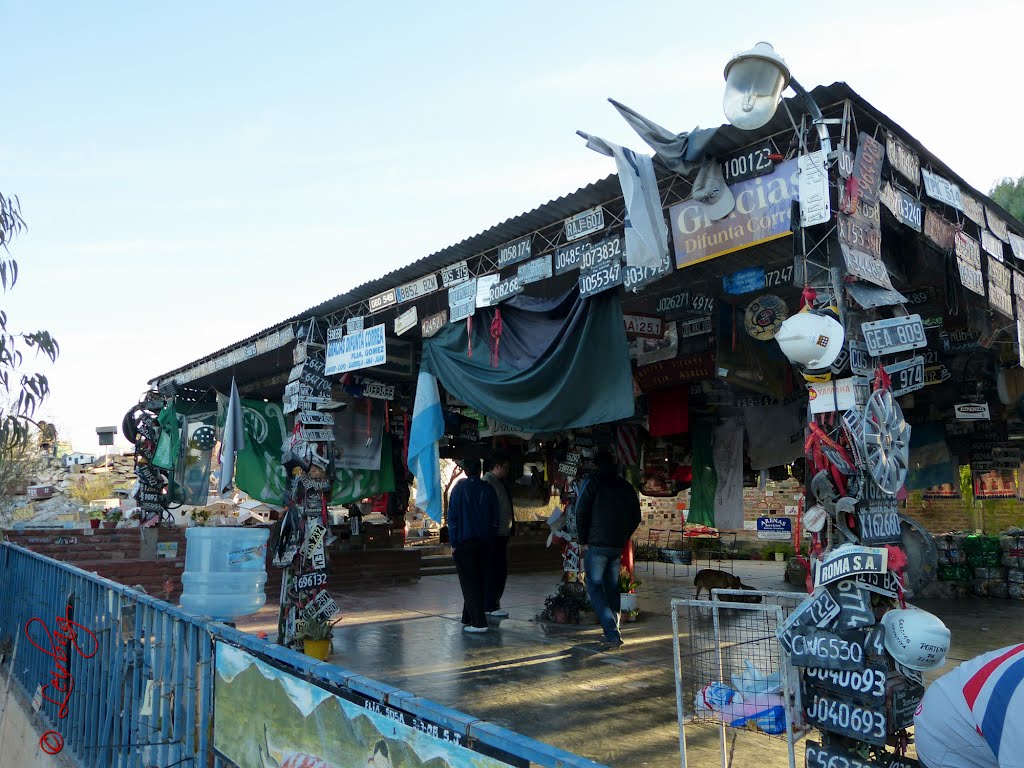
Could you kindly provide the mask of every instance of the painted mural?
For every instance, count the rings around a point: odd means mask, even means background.
[[[352,701],[282,671],[237,648],[217,642],[214,699],[214,748],[221,756],[244,768],[456,768],[506,768],[510,764],[463,747],[461,735],[424,722],[372,700]]]

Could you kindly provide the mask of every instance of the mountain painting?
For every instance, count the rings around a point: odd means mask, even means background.
[[[214,721],[214,748],[222,757],[243,768],[506,768],[510,764],[461,746],[457,737],[446,741],[406,724],[394,709],[389,715],[348,700],[270,665],[242,650],[218,641],[215,654]]]

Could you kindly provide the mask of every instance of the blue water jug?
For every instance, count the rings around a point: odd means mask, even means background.
[[[184,609],[197,614],[223,620],[229,620],[259,611],[266,603],[265,588],[267,577],[265,567],[269,530],[264,528],[232,527],[195,527],[186,529],[187,543],[184,572],[182,576],[183,592],[180,602]]]

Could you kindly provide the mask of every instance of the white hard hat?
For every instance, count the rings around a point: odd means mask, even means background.
[[[924,610],[911,607],[906,609],[892,609],[885,613],[881,621],[885,631],[884,643],[886,649],[896,662],[915,671],[928,671],[943,666],[950,646],[950,631],[938,617]]]
[[[843,327],[831,313],[818,310],[799,312],[785,320],[774,337],[783,352],[791,362],[809,369],[817,369],[828,368],[841,352],[845,337]]]

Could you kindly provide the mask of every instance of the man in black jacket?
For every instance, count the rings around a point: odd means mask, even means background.
[[[623,645],[619,630],[620,594],[618,585],[622,550],[640,523],[641,515],[637,493],[630,484],[616,473],[614,460],[609,452],[601,450],[594,459],[598,469],[587,480],[576,505],[576,520],[579,542],[583,553],[587,589],[591,604],[604,630],[604,639],[600,646],[603,651]]]

